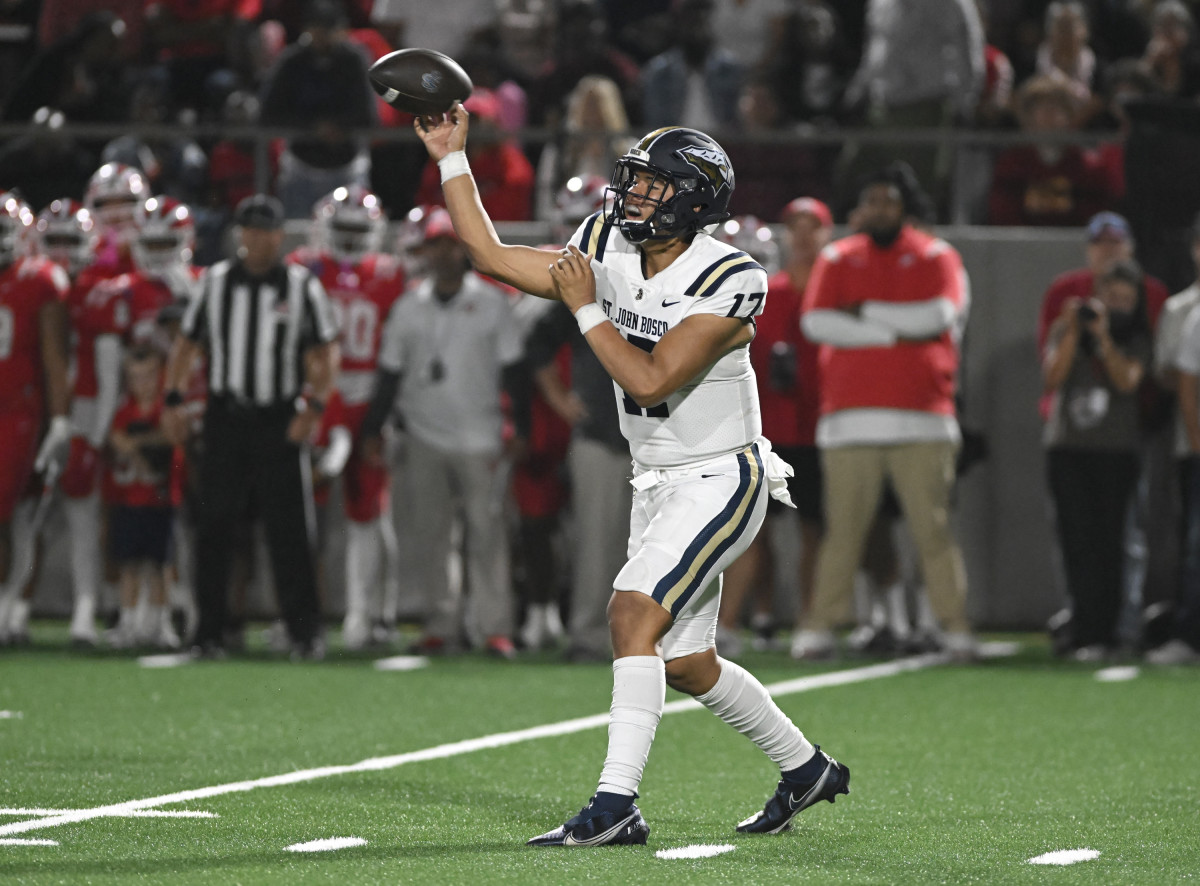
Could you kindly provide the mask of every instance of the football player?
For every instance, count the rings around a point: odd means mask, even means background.
[[[66,321],[64,302],[68,286],[66,274],[60,267],[41,256],[32,256],[35,218],[31,208],[13,192],[0,194],[0,379],[0,525],[0,642],[25,635],[29,603],[19,595],[33,556],[32,525],[28,525],[15,546],[13,535],[14,512],[35,470],[45,472],[64,458],[69,438]],[[38,438],[46,419],[48,429],[39,449]],[[22,554],[15,564],[14,549]]]
[[[623,432],[630,444],[634,465],[629,561],[617,576],[608,612],[615,661],[607,756],[595,795],[576,817],[529,842],[536,846],[589,846],[645,843],[649,829],[634,801],[663,708],[666,684],[690,695],[749,738],[781,768],[781,780],[764,808],[736,826],[743,833],[780,833],[801,809],[848,792],[849,770],[809,742],[750,673],[717,655],[714,643],[722,571],[744,551],[763,523],[768,495],[787,501],[788,468],[762,436],[758,396],[748,351],[767,290],[767,273],[750,256],[709,236],[707,228],[725,219],[735,180],[727,153],[709,136],[693,129],[668,126],[645,135],[615,163],[612,207],[588,218],[561,252],[502,244],[482,207],[466,155],[468,115],[457,101],[445,116],[417,118],[414,127],[440,169],[446,206],[476,269],[531,294],[560,300],[573,312],[582,334],[614,381]],[[396,387],[381,375],[376,402],[390,403]]]
[[[395,563],[397,542],[389,514],[390,473],[381,461],[365,458],[359,443],[359,430],[370,398],[384,321],[405,287],[405,269],[392,257],[380,252],[388,222],[377,195],[357,186],[337,188],[315,205],[309,244],[289,255],[289,261],[306,265],[322,282],[339,317],[341,364],[336,387],[342,402],[341,425],[349,430],[355,443],[341,473],[344,506],[347,523],[345,593],[347,603],[342,638],[347,649],[360,649],[372,639],[373,622],[379,619],[390,601],[371,598],[383,586],[387,562]]]
[[[68,461],[60,481],[69,533],[74,602],[70,633],[73,644],[92,646],[98,641],[94,620],[101,575],[101,511],[99,495],[100,454],[118,401],[121,377],[121,337],[128,324],[128,305],[123,299],[107,297],[99,305],[89,298],[100,282],[134,271],[131,249],[138,206],[150,196],[148,181],[140,171],[121,164],[107,163],[93,174],[86,189],[84,205],[95,221],[98,238],[93,259],[77,273],[71,288],[69,306],[74,352],[74,379],[70,416],[75,433]]]

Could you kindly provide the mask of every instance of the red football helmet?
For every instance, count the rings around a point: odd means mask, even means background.
[[[182,270],[191,262],[195,239],[195,229],[192,214],[187,206],[174,198],[162,196],[149,198],[137,206],[134,219],[135,233],[131,248],[134,263],[143,274],[161,278],[174,271]]]
[[[32,209],[19,195],[11,191],[0,193],[0,266],[6,267],[32,252],[32,235],[35,219]]]
[[[134,216],[139,204],[151,196],[151,190],[145,175],[136,168],[121,163],[106,163],[93,174],[86,189],[84,202],[102,228],[115,231],[119,236],[132,237]]]
[[[63,267],[73,276],[91,263],[98,238],[95,221],[90,211],[75,200],[64,197],[53,201],[37,215],[34,236],[37,249],[40,254]]]
[[[381,250],[387,226],[387,219],[379,199],[375,194],[358,185],[336,189],[316,204],[313,215],[312,244],[315,248],[329,252],[337,260],[351,263],[360,261],[367,255]]]
[[[740,215],[720,223],[713,233],[714,237],[743,251],[760,264],[770,274],[774,274],[780,268],[780,250],[770,227],[752,215]]]

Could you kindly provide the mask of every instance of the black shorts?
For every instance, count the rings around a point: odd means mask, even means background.
[[[173,507],[136,507],[117,505],[111,509],[109,519],[109,554],[114,563],[148,562],[163,566],[167,561],[171,547],[173,519]]]
[[[823,475],[821,467],[819,448],[813,446],[800,446],[796,447],[774,447],[775,453],[794,468],[794,476],[788,480],[788,488],[798,513],[802,519],[823,525]],[[768,503],[768,516],[780,513],[786,506],[771,498]]]

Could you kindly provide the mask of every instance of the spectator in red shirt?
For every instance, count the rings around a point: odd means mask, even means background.
[[[1073,132],[1077,103],[1068,86],[1050,77],[1035,77],[1022,86],[1017,101],[1017,112],[1022,130],[1034,137],[1032,143],[1010,147],[996,158],[989,200],[989,224],[1001,225],[1071,226],[1084,224],[1093,213],[1115,205],[1116,196],[1111,191],[1099,162],[1093,153],[1077,145],[1040,142],[1039,137]]]
[[[770,276],[765,312],[757,319],[758,329],[750,347],[750,358],[757,377],[764,435],[771,439],[775,450],[796,471],[788,485],[800,519],[799,622],[810,604],[816,561],[816,553],[822,532],[822,486],[819,456],[815,441],[819,402],[817,348],[800,331],[801,300],[820,251],[829,243],[832,231],[832,215],[827,205],[808,196],[789,201],[779,219],[787,228],[787,265]],[[725,571],[717,638],[724,655],[736,655],[737,633],[744,600],[749,590],[768,582],[774,568],[769,531],[761,531],[746,552]],[[768,519],[782,513],[782,504],[768,502]]]
[[[500,110],[498,102],[489,91],[477,89],[463,106],[472,116],[471,124],[474,135],[466,150],[483,206],[491,219],[498,221],[527,221],[532,219],[532,200],[536,175],[534,168],[517,143],[503,134],[499,128]],[[436,163],[427,161],[415,202],[419,205],[445,205],[441,187],[440,171]]]
[[[803,631],[794,639],[793,655],[803,658],[828,656],[836,650],[832,631],[845,617],[866,538],[887,481],[898,498],[915,542],[933,610],[943,628],[942,646],[958,659],[972,659],[978,652],[966,614],[966,578],[962,556],[950,526],[951,498],[961,434],[956,420],[954,394],[959,361],[958,345],[966,318],[968,294],[961,258],[950,245],[906,223],[906,216],[915,214],[915,199],[902,168],[897,165],[873,174],[861,192],[856,216],[862,232],[829,245],[818,258],[804,296],[801,325],[806,336],[820,344],[821,405],[816,440],[821,452],[825,495],[826,534],[819,553],[812,605]]]

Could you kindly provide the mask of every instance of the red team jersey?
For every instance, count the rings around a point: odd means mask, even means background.
[[[174,480],[174,473],[179,467],[180,457],[178,451],[173,449],[168,463],[164,466],[149,464],[145,460],[137,461],[110,452],[104,486],[104,499],[112,504],[133,507],[169,507],[177,504],[178,485]],[[142,408],[136,401],[126,398],[118,409],[112,421],[112,430],[135,434],[147,432],[158,427],[162,402],[157,402],[148,409]]]
[[[388,507],[390,479],[386,468],[370,465],[360,457],[357,437],[368,407],[375,374],[383,327],[392,307],[404,291],[405,275],[402,265],[390,256],[372,253],[357,263],[342,262],[323,252],[304,246],[290,254],[287,261],[306,266],[318,277],[328,293],[339,323],[341,360],[335,395],[326,406],[322,434],[338,424],[346,427],[355,438],[355,447],[342,475],[344,508],[348,518],[356,522],[369,522],[381,516]]]
[[[43,405],[43,369],[40,344],[39,317],[42,308],[46,305],[66,298],[69,282],[65,273],[59,266],[40,258],[24,258],[0,272],[0,379],[0,412],[29,412],[40,417]]]
[[[290,254],[287,261],[308,267],[320,280],[329,295],[339,323],[341,360],[337,386],[346,405],[351,408],[369,402],[384,323],[393,305],[404,291],[405,273],[400,263],[390,256],[372,253],[357,263],[340,262],[326,253],[303,247]]]
[[[95,398],[98,393],[95,362],[95,338],[108,333],[120,334],[120,328],[116,321],[121,310],[116,304],[111,305],[108,317],[94,305],[89,303],[89,295],[100,283],[114,277],[134,272],[131,259],[123,259],[114,264],[104,263],[95,263],[83,269],[71,286],[68,301],[74,348],[74,383],[72,395],[74,399]]]
[[[38,437],[44,412],[44,387],[40,327],[40,315],[44,306],[65,299],[69,283],[65,273],[59,266],[40,258],[24,258],[0,272],[0,522],[8,522],[17,502],[28,486],[36,454]]]

